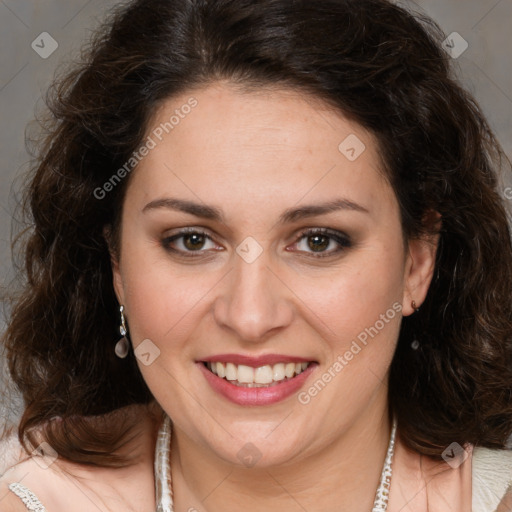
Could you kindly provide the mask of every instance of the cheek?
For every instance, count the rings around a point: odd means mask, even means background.
[[[352,257],[348,257],[335,271],[317,278],[303,276],[296,284],[295,290],[305,304],[317,317],[324,325],[322,329],[329,338],[346,342],[347,338],[351,339],[365,329],[375,324],[393,305],[401,302],[403,293],[403,259],[398,250],[381,246],[379,250],[374,247],[361,251]],[[391,313],[387,316],[393,320],[395,315]]]
[[[393,357],[400,328],[403,279],[402,259],[399,253],[391,251],[370,251],[339,270],[329,279],[323,279],[323,287],[320,282],[311,294],[311,281],[307,305],[316,314],[309,317],[315,332],[321,334],[324,350],[323,366],[317,378],[301,396],[302,403],[313,402],[318,411],[329,411],[330,422],[336,424],[344,420],[347,411],[356,411],[365,406],[374,394],[380,390]],[[332,402],[345,404],[343,408],[332,408]],[[318,380],[329,382],[324,391]],[[301,293],[306,294],[306,281]]]
[[[197,324],[197,316],[205,313],[206,298],[215,285],[216,274],[192,269],[192,267],[182,268],[172,264],[164,257],[152,248],[131,246],[127,245],[123,265],[123,275],[127,316],[132,340],[135,346],[144,339],[149,338],[162,350],[178,349],[180,340],[186,339]]]

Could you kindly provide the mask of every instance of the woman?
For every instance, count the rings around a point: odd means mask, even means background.
[[[511,454],[503,449],[512,430],[511,387],[511,316],[512,251],[508,224],[498,182],[501,151],[474,101],[453,81],[437,27],[384,0],[208,0],[138,0],[119,8],[92,43],[88,58],[59,84],[52,104],[53,122],[26,195],[33,223],[26,245],[27,285],[13,310],[5,339],[12,376],[26,402],[18,431],[27,453],[1,477],[1,510],[210,511],[255,510],[390,511],[505,511],[512,470]]]

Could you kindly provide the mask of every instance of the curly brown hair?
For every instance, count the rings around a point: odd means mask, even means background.
[[[372,132],[377,139],[389,179],[399,203],[405,240],[432,234],[427,212],[438,212],[442,219],[434,278],[421,311],[403,319],[396,352],[390,369],[389,402],[404,442],[417,452],[437,458],[452,441],[502,449],[512,430],[512,246],[506,211],[499,189],[499,172],[510,165],[474,100],[460,87],[440,42],[445,37],[434,22],[382,0],[139,0],[116,7],[90,44],[80,64],[54,83],[47,100],[51,114],[26,193],[26,206],[31,225],[22,234],[26,282],[13,306],[4,340],[12,377],[26,403],[18,431],[20,441],[34,444],[35,426],[61,457],[81,463],[116,466],[128,462],[116,453],[135,424],[133,418],[110,415],[132,404],[151,404],[154,400],[139,371],[133,354],[123,361],[115,357],[113,348],[118,336],[118,304],[113,290],[111,263],[104,229],[110,229],[115,243],[128,178],[119,182],[104,199],[98,192],[140,145],[151,117],[163,100],[225,78],[244,87],[279,86],[314,95]],[[410,350],[414,338],[422,340],[418,350]]]

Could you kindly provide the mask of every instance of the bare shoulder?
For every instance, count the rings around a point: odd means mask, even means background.
[[[58,511],[60,508],[45,508],[55,504],[55,499],[63,482],[57,471],[49,467],[42,457],[29,457],[16,463],[6,470],[0,478],[0,512],[35,510],[43,512]],[[33,508],[26,506],[30,504]],[[38,504],[40,508],[34,507]]]
[[[0,512],[26,512],[27,508],[21,499],[8,488],[8,483],[0,479]]]
[[[0,512],[21,511],[31,510],[39,512],[69,512],[69,504],[73,503],[73,512],[89,512],[93,508],[104,510],[101,506],[101,496],[96,492],[96,486],[101,479],[93,470],[58,459],[34,455],[10,467],[0,478]],[[117,510],[115,507],[107,510]],[[74,475],[75,471],[81,475]]]
[[[30,458],[23,449],[16,436],[12,435],[4,438],[0,441],[0,512],[7,512],[26,511],[27,509],[22,500],[16,493],[21,494],[18,487],[20,485],[17,481],[23,478],[19,475],[28,468],[22,463]]]
[[[73,512],[89,512],[94,509],[116,512],[129,509],[144,512],[154,512],[155,489],[153,468],[154,448],[156,441],[155,426],[150,418],[141,417],[140,430],[130,443],[126,444],[126,455],[136,455],[127,467],[110,467],[74,462],[45,450],[30,455],[14,451],[11,464],[6,468],[0,469],[0,512],[27,511],[23,501],[40,503],[41,507],[37,510],[48,512],[69,512],[69,504],[73,503]]]
[[[0,512],[13,512],[31,510],[42,512],[69,512],[71,502],[73,512],[90,512],[95,509],[115,512],[129,509],[141,512],[150,512],[155,510],[154,480],[152,462],[152,457],[125,468],[108,468],[94,467],[73,463],[59,458],[52,462],[38,456],[35,456],[16,464],[6,471],[0,479]],[[24,503],[36,503],[41,507],[27,509]]]

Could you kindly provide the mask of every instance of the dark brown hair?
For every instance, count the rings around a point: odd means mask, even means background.
[[[508,164],[474,100],[457,84],[440,42],[444,37],[434,23],[384,0],[137,0],[116,8],[89,46],[81,62],[51,87],[48,100],[51,116],[25,197],[31,224],[22,237],[26,283],[13,308],[5,338],[10,372],[26,403],[18,430],[21,441],[37,426],[61,457],[88,464],[117,465],[124,461],[115,454],[134,421],[107,420],[103,425],[86,419],[107,414],[132,404],[148,404],[153,400],[132,356],[120,361],[112,350],[118,337],[118,305],[113,291],[110,258],[103,228],[111,226],[115,241],[127,178],[100,199],[96,193],[129,158],[142,142],[149,120],[163,100],[219,80],[253,88],[272,86],[295,89],[320,99],[372,132],[378,141],[388,176],[399,202],[405,239],[428,235],[432,228],[424,215],[433,210],[443,217],[434,278],[421,311],[404,319],[390,372],[389,392],[390,410],[396,415],[402,439],[417,452],[437,457],[452,441],[501,448],[512,431],[511,391],[512,383],[512,247],[505,208],[499,192],[498,171]],[[410,348],[414,337],[420,341],[419,349]]]

